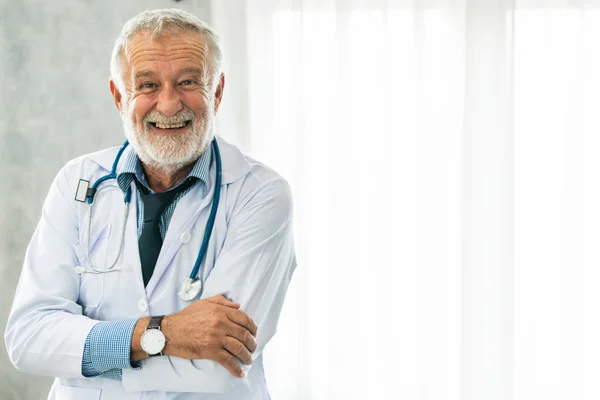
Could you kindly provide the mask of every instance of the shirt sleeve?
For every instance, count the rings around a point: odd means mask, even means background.
[[[93,377],[101,375],[107,378],[120,380],[122,375],[121,369],[133,369],[138,368],[130,363],[131,342],[137,319],[129,319],[119,321],[106,321],[100,322],[93,327],[87,336],[84,348],[82,362],[82,375],[86,377]]]

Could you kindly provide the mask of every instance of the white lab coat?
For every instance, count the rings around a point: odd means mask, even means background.
[[[244,378],[235,377],[219,364],[209,360],[189,360],[164,356],[143,360],[139,370],[124,369],[122,382],[101,378],[84,378],[81,373],[82,355],[87,334],[98,321],[173,314],[190,304],[179,300],[178,293],[181,283],[190,273],[201,244],[214,192],[215,166],[212,162],[208,195],[202,200],[201,185],[196,185],[178,203],[169,226],[153,275],[145,289],[143,284],[138,249],[135,191],[131,202],[120,265],[124,266],[123,270],[106,274],[76,274],[74,267],[84,262],[86,250],[85,236],[87,204],[75,201],[75,191],[80,178],[93,182],[110,171],[117,149],[113,148],[77,158],[66,165],[55,178],[44,204],[40,221],[29,244],[5,334],[6,345],[11,361],[19,370],[33,374],[56,377],[49,395],[52,400],[143,399],[268,399],[261,354],[264,347],[274,334],[286,291],[296,265],[291,225],[292,205],[290,188],[284,179],[267,167],[245,156],[234,146],[218,137],[222,160],[221,199],[206,257],[202,267],[205,285],[201,298],[222,294],[241,305],[258,326],[257,339],[258,345],[252,366],[243,366],[248,375]],[[123,193],[117,186],[98,192],[94,201],[90,244],[92,261],[100,268],[116,259],[124,208]],[[114,185],[116,181],[110,180],[104,184]]]

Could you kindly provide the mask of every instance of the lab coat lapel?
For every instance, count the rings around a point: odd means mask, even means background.
[[[244,155],[238,148],[230,144],[218,135],[217,137],[217,141],[221,155],[222,161],[222,185],[224,185],[232,183],[248,174],[251,168],[250,164]]]

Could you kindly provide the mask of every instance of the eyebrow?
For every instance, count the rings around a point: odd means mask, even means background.
[[[137,79],[143,77],[150,77],[154,75],[154,74],[152,71],[148,70],[144,71],[141,71],[135,74],[135,79]]]
[[[184,73],[195,73],[203,76],[204,72],[202,69],[195,67],[187,67],[181,72]]]
[[[205,72],[201,69],[196,67],[187,67],[180,72],[183,73],[195,73],[199,75],[203,75],[204,73]],[[154,76],[154,72],[153,72],[149,70],[144,70],[146,71],[141,71],[135,74],[135,79],[138,79],[142,77],[149,77]]]

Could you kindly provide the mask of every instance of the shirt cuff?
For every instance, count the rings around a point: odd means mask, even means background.
[[[87,336],[84,348],[82,362],[82,375],[86,377],[91,377],[100,375],[106,372],[111,371],[107,376],[114,379],[119,379],[121,375],[121,369],[138,369],[131,365],[130,356],[132,338],[134,329],[138,319],[128,319],[117,321],[106,321],[100,322],[93,327]]]

